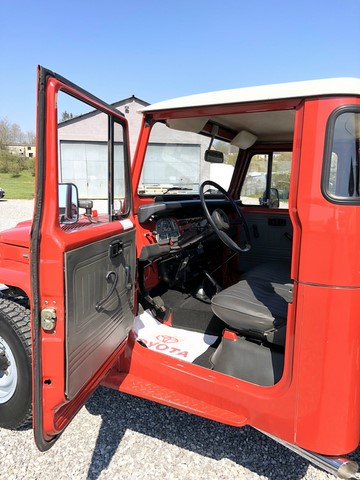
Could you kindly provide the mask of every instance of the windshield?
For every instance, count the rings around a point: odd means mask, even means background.
[[[169,128],[166,124],[158,122],[153,126],[148,144],[142,173],[138,189],[138,195],[160,195],[187,194],[191,195],[198,194],[201,183],[206,180],[213,180],[227,190],[229,186],[238,154],[238,148],[222,141],[214,140],[211,148],[224,153],[224,163],[209,163],[204,161],[205,151],[209,148],[210,137],[187,131],[181,131]],[[217,193],[209,190],[208,193]]]

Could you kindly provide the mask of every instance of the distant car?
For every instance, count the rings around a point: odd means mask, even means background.
[[[5,192],[0,186],[0,199],[4,197],[5,196]]]

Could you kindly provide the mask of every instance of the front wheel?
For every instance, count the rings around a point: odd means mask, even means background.
[[[15,429],[28,425],[31,419],[32,406],[31,353],[30,315],[28,310],[14,302],[6,299],[0,299],[0,427],[4,428]]]

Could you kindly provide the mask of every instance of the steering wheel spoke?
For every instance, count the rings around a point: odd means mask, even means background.
[[[236,203],[225,190],[218,184],[207,179],[200,187],[200,198],[204,213],[209,223],[222,242],[233,251],[238,252],[248,252],[251,248],[250,235],[250,231],[243,215],[240,209]],[[237,216],[236,220],[230,221],[226,213],[221,209],[215,209],[211,214],[210,212],[205,197],[206,191],[210,189],[208,187],[216,188],[231,204]],[[226,232],[233,224],[240,224],[244,230],[246,239],[243,246],[238,245]]]

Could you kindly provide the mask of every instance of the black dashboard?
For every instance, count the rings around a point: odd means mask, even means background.
[[[146,204],[139,207],[138,212],[138,219],[140,224],[144,224],[150,220],[157,220],[164,217],[174,217],[178,219],[183,218],[191,218],[204,216],[203,208],[199,199],[193,199],[189,200],[163,201]],[[206,200],[207,205],[210,210],[220,208],[225,211],[229,209],[231,210],[231,204],[227,200],[216,198],[212,198],[209,196]]]
[[[146,261],[151,261],[157,258],[174,254],[178,255],[183,250],[198,246],[201,243],[210,241],[217,237],[205,217],[201,203],[199,199],[179,199],[168,201],[158,201],[140,206],[138,210],[138,219],[139,223],[147,228],[154,236],[154,241],[142,247],[139,259]],[[223,199],[215,198],[210,198],[205,201],[210,211],[220,207],[225,211],[231,210],[232,207],[230,203]]]

